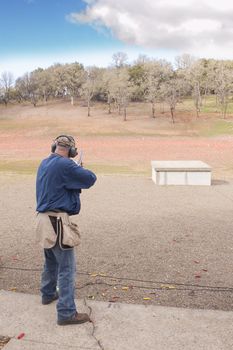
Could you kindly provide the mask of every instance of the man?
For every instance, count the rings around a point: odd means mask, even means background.
[[[74,300],[76,266],[74,249],[72,245],[68,245],[63,242],[64,236],[68,228],[70,234],[74,233],[69,229],[77,226],[69,221],[69,217],[79,213],[80,209],[80,194],[82,189],[87,189],[94,185],[96,178],[95,174],[89,170],[85,169],[70,158],[74,158],[78,154],[73,136],[59,135],[55,140],[51,147],[52,152],[50,156],[42,161],[38,170],[36,184],[37,208],[38,214],[37,233],[37,237],[44,249],[45,261],[41,282],[42,304],[46,305],[58,299],[57,306],[57,321],[58,325],[78,324],[86,322],[91,322],[88,315],[77,312]],[[59,292],[56,291],[58,286]]]

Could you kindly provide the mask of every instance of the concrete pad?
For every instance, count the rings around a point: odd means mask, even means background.
[[[20,339],[17,344],[21,344],[23,350],[24,349],[28,349],[28,341],[47,345],[48,344],[52,344],[56,350],[60,345],[61,349],[71,346],[79,346],[80,349],[99,349],[95,339],[91,335],[93,327],[91,323],[80,325],[74,325],[67,327],[56,325],[56,302],[46,306],[41,304],[41,298],[37,295],[33,295],[3,291],[0,291],[0,329],[1,335],[5,335],[16,339],[20,333],[25,333],[24,338]],[[82,301],[77,302],[79,312],[88,312],[88,309],[84,306]],[[10,342],[8,346],[13,349],[14,349],[15,344]],[[17,350],[22,349],[18,347],[17,346]]]
[[[97,326],[95,334],[106,349],[143,350],[141,349],[150,350],[159,349],[179,350],[183,349],[188,350],[205,350],[209,349],[214,350],[232,350],[233,346],[233,333],[232,328],[233,316],[233,312],[227,312],[208,310],[199,310],[175,308],[153,306],[133,305],[116,303],[116,304],[98,302],[88,302],[93,311],[94,317],[94,322]]]
[[[55,303],[47,306],[41,306],[39,296],[4,291],[0,291],[0,323],[1,335],[8,336],[14,338],[5,346],[4,350],[54,350],[85,349],[95,350],[99,349],[110,350],[168,350],[203,350],[233,350],[233,333],[232,329],[233,319],[233,312],[188,309],[154,306],[137,305],[91,301],[86,302],[92,311],[91,316],[94,322],[94,329],[92,324],[77,325],[64,327],[56,326],[55,321],[56,316]],[[82,302],[76,301],[81,311],[87,311]],[[23,339],[17,340],[17,335],[22,332],[26,333]]]
[[[50,343],[52,344],[30,341],[12,339],[4,348],[3,350],[74,350],[74,346],[67,346],[63,344],[59,345],[55,343]],[[75,349],[82,350],[86,350],[90,349],[91,350],[96,348],[78,347],[80,346],[76,347],[75,348]]]

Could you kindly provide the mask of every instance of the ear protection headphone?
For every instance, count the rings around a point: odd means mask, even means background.
[[[56,141],[61,137],[64,137],[68,139],[69,141],[75,145],[75,141],[73,137],[72,136],[64,135],[59,135],[54,141],[51,146],[51,152],[54,153],[58,144],[60,144]],[[72,146],[68,146],[69,148],[69,150],[68,157],[73,158],[77,156],[78,152],[76,147]]]

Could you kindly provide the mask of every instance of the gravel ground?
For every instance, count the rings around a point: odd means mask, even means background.
[[[75,218],[83,233],[81,246],[77,248],[77,297],[101,300],[195,308],[233,310],[233,277],[232,272],[233,250],[232,221],[233,199],[233,182],[215,181],[211,187],[156,187],[150,178],[123,176],[99,176],[97,183],[92,189],[82,192],[82,209],[80,215]],[[40,274],[43,262],[43,252],[34,242],[35,206],[35,176],[0,175],[1,221],[0,284],[0,289],[39,294]]]

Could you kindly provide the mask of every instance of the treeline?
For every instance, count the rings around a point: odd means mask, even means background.
[[[233,60],[196,59],[185,54],[176,58],[174,65],[165,60],[150,59],[142,55],[132,64],[127,64],[127,57],[125,53],[120,52],[113,55],[113,64],[109,68],[85,67],[77,62],[69,64],[55,64],[46,69],[39,68],[20,77],[14,83],[12,74],[8,72],[3,73],[0,78],[0,102],[7,106],[9,102],[18,102],[29,101],[35,106],[41,101],[45,102],[49,99],[65,98],[69,97],[72,105],[74,100],[80,97],[86,101],[88,117],[90,115],[91,101],[102,101],[108,105],[108,110],[110,114],[113,104],[118,110],[119,114],[123,115],[125,121],[127,117],[127,106],[130,101],[146,101],[151,104],[151,117],[156,118],[156,103],[166,103],[169,107],[173,123],[174,122],[176,106],[182,99],[192,96],[197,117],[200,112],[203,101],[208,94],[216,95],[216,103],[219,107],[224,118],[226,117],[228,105],[233,93]]]

